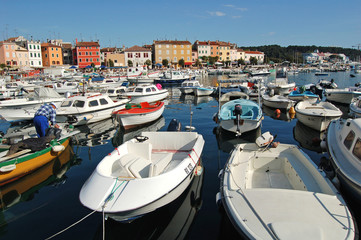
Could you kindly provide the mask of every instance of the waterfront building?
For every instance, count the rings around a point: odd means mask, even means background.
[[[257,59],[258,63],[259,64],[263,64],[264,62],[264,53],[259,51],[245,51],[245,57],[244,59],[246,63],[250,63],[250,59],[253,57]]]
[[[0,64],[6,64],[4,65],[9,66],[12,68],[23,68],[27,67],[29,62],[27,49],[17,45],[13,42],[7,41],[1,41],[0,44]]]
[[[74,49],[73,50],[73,63],[74,65],[78,65],[79,68],[84,68],[92,65],[92,64],[96,67],[100,67],[101,63],[100,62],[100,47],[99,42],[78,42],[76,38],[76,44]]]
[[[43,66],[41,51],[41,43],[42,42],[31,39],[32,40],[28,40],[22,36],[18,36],[20,37],[13,38],[12,41],[16,43],[18,45],[28,50],[29,67],[36,68],[42,68]]]
[[[53,44],[54,43],[42,43],[41,45],[42,57],[43,61],[43,65],[44,67],[57,66],[63,65],[63,61],[62,48],[61,46]]]
[[[154,64],[162,64],[163,59],[167,59],[169,64],[175,67],[178,67],[178,63],[180,59],[184,60],[186,66],[191,66],[192,64],[192,44],[188,41],[166,40],[162,40],[160,41],[154,41],[153,44]]]
[[[197,52],[198,58],[201,59],[202,59],[203,56],[207,56],[206,57],[210,56],[211,52],[211,50],[210,41],[198,41],[198,40],[194,43],[194,47]]]
[[[211,41],[209,42],[210,46],[210,50],[211,52],[210,56],[213,57],[218,57],[219,59],[219,45],[218,41]]]
[[[142,66],[146,65],[146,61],[149,60],[151,63],[152,61],[152,53],[149,49],[135,45],[136,46],[133,46],[124,50],[125,62],[126,66],[129,66],[129,61],[131,61],[133,67]]]
[[[333,62],[347,63],[349,59],[348,58],[345,54],[325,53],[321,52],[320,53],[318,49],[311,53],[303,53],[303,59],[305,63],[310,64],[316,63]]]
[[[63,59],[63,64],[66,65],[72,65],[73,63],[73,57],[72,52],[73,52],[72,48],[73,48],[71,43],[67,43],[63,42],[64,43],[61,43]]]
[[[111,63],[112,61],[114,67],[126,66],[125,62],[125,58],[124,53],[122,49],[124,49],[124,45],[123,48],[112,47],[104,48],[100,49],[101,55],[101,64],[108,67],[111,67]]]
[[[195,63],[198,58],[199,60],[198,51],[196,49],[192,49],[192,63],[194,64]],[[202,61],[201,58],[200,61]]]
[[[245,51],[243,49],[237,48],[237,60],[240,59],[246,60],[245,59]]]
[[[219,47],[219,61],[230,61],[230,50],[231,46],[229,42],[218,41]]]

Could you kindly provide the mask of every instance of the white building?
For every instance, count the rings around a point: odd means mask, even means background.
[[[143,66],[147,60],[152,61],[152,55],[151,50],[138,46],[137,47],[136,45],[132,47],[124,50],[125,62],[126,66],[128,66],[128,61],[131,60],[133,64],[134,67],[139,66]]]
[[[43,67],[41,49],[41,42],[39,41],[30,40],[30,41],[26,39],[22,36],[18,36],[20,37],[14,38],[14,42],[18,45],[19,45],[28,50],[29,66],[33,68],[41,68]]]
[[[208,56],[207,57],[211,55],[211,49],[210,42],[204,41],[199,41],[197,40],[194,44],[195,48],[197,51],[198,58],[200,59],[204,56]]]
[[[244,54],[245,52],[245,57],[244,59],[246,63],[250,63],[250,59],[253,57],[257,59],[257,63],[259,64],[263,64],[264,62],[264,54],[263,52],[255,51],[245,51]]]

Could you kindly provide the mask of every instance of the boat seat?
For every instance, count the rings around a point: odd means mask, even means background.
[[[160,152],[156,153],[153,153],[152,156],[153,169],[152,176],[156,176],[160,174],[172,160],[173,153],[163,152],[164,153]]]
[[[138,158],[130,164],[128,168],[134,177],[139,178],[144,178],[151,177],[149,174],[152,167],[152,163],[149,159],[145,159],[140,157]]]
[[[134,143],[127,143],[128,153],[134,154],[141,157],[149,160],[151,159],[152,145],[151,143],[147,142],[138,142]]]

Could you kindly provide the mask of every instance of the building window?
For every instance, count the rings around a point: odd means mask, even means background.
[[[148,53],[144,53],[144,58],[148,58]]]
[[[29,49],[32,49],[32,45],[29,45]]]
[[[48,56],[49,55],[45,54],[45,58],[48,58]]]
[[[159,50],[158,53],[161,54],[161,50]]]
[[[34,64],[32,60],[31,63],[32,67]]]
[[[187,50],[187,54],[190,54],[190,50]],[[208,52],[206,51],[205,51],[206,53]]]
[[[169,50],[166,50],[166,54],[169,55]]]
[[[52,57],[54,57],[54,54],[52,54]]]
[[[81,52],[79,52],[79,56],[81,56]]]
[[[86,55],[88,55],[88,52],[86,52]]]
[[[177,57],[174,57],[174,61],[177,62]]]
[[[166,48],[169,48],[169,45],[166,45]]]
[[[89,59],[86,59],[86,62],[89,62]]]
[[[30,53],[30,57],[33,57],[33,55],[34,54]]]
[[[39,62],[39,66],[43,65],[42,64],[40,60]]]
[[[181,54],[184,54],[184,50],[181,50]]]
[[[178,53],[177,52],[177,50],[174,50],[174,54]]]
[[[92,55],[92,52],[89,52],[89,55]]]
[[[99,58],[97,58],[97,62],[99,62]]]
[[[160,56],[159,59],[160,63],[162,60],[162,58]]]
[[[133,58],[133,57],[132,53],[128,53],[128,58]]]
[[[82,59],[79,59],[79,62],[82,62]]]
[[[52,61],[52,64],[55,64],[55,61]]]
[[[57,53],[56,56],[57,57],[59,57]]]

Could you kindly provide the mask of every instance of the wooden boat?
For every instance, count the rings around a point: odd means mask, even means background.
[[[221,178],[220,199],[229,218],[239,233],[249,239],[354,239],[356,235],[356,227],[350,212],[340,194],[325,175],[304,152],[294,145],[280,144],[275,148],[259,148],[255,143],[237,144],[225,166]]]
[[[339,118],[342,116],[342,111],[335,106],[329,102],[323,102],[311,103],[308,101],[302,101],[297,104],[295,108],[296,114],[297,119],[305,125],[320,132],[326,130],[330,122]]]
[[[105,215],[119,221],[124,221],[133,219],[155,210],[169,203],[180,196],[189,185],[197,172],[200,171],[199,163],[199,159],[202,153],[204,142],[202,135],[194,132],[143,132],[142,135],[128,141],[117,147],[114,151],[109,154],[100,162],[91,176],[84,184],[80,192],[80,201],[86,207],[100,212],[104,211]]]
[[[112,113],[120,124],[124,129],[128,129],[136,127],[156,120],[163,114],[164,110],[164,102],[160,101],[150,105],[148,102],[142,102],[138,104],[131,105],[131,104],[126,105],[125,109],[118,110]]]
[[[75,135],[79,131],[75,131],[63,135],[59,140],[54,140],[49,143],[49,146],[42,150],[32,153],[30,149],[26,149],[8,156],[5,156],[8,151],[0,152],[0,186],[16,180],[32,172],[51,161],[60,155],[63,150],[69,145],[70,140],[70,136]]]
[[[229,101],[221,106],[219,111],[215,118],[215,120],[223,129],[228,131],[233,132],[239,135],[241,134],[258,128],[262,120],[262,112],[261,108],[257,104],[250,100],[246,99],[237,99]]]
[[[0,210],[5,210],[23,201],[27,201],[31,200],[38,191],[42,188],[64,180],[64,176],[67,170],[73,165],[75,160],[73,149],[69,144],[68,147],[52,160],[44,165],[38,169],[24,176],[16,181],[11,182],[5,185],[1,186],[0,203]]]
[[[63,101],[60,106],[56,110],[56,121],[62,123],[66,122],[76,126],[81,125],[87,124],[111,118],[113,112],[125,108],[126,103],[128,103],[130,99],[122,99],[112,100],[107,94],[93,93],[87,93],[83,95],[77,95],[71,96]]]
[[[130,99],[131,103],[136,103],[147,102],[151,103],[152,102],[156,102],[164,99],[167,98],[168,94],[168,90],[166,89],[159,89],[156,85],[152,84],[140,84],[142,85],[138,85],[131,91],[123,93],[122,96],[126,97]]]
[[[279,95],[274,95],[264,94],[262,95],[263,105],[273,108],[280,109],[290,109],[295,103],[294,101],[285,96]]]
[[[361,118],[355,119],[340,119],[332,121],[329,126],[326,139],[327,149],[329,155],[337,177],[341,185],[341,189],[348,195],[359,203],[361,202],[361,139],[358,137],[361,136]]]

